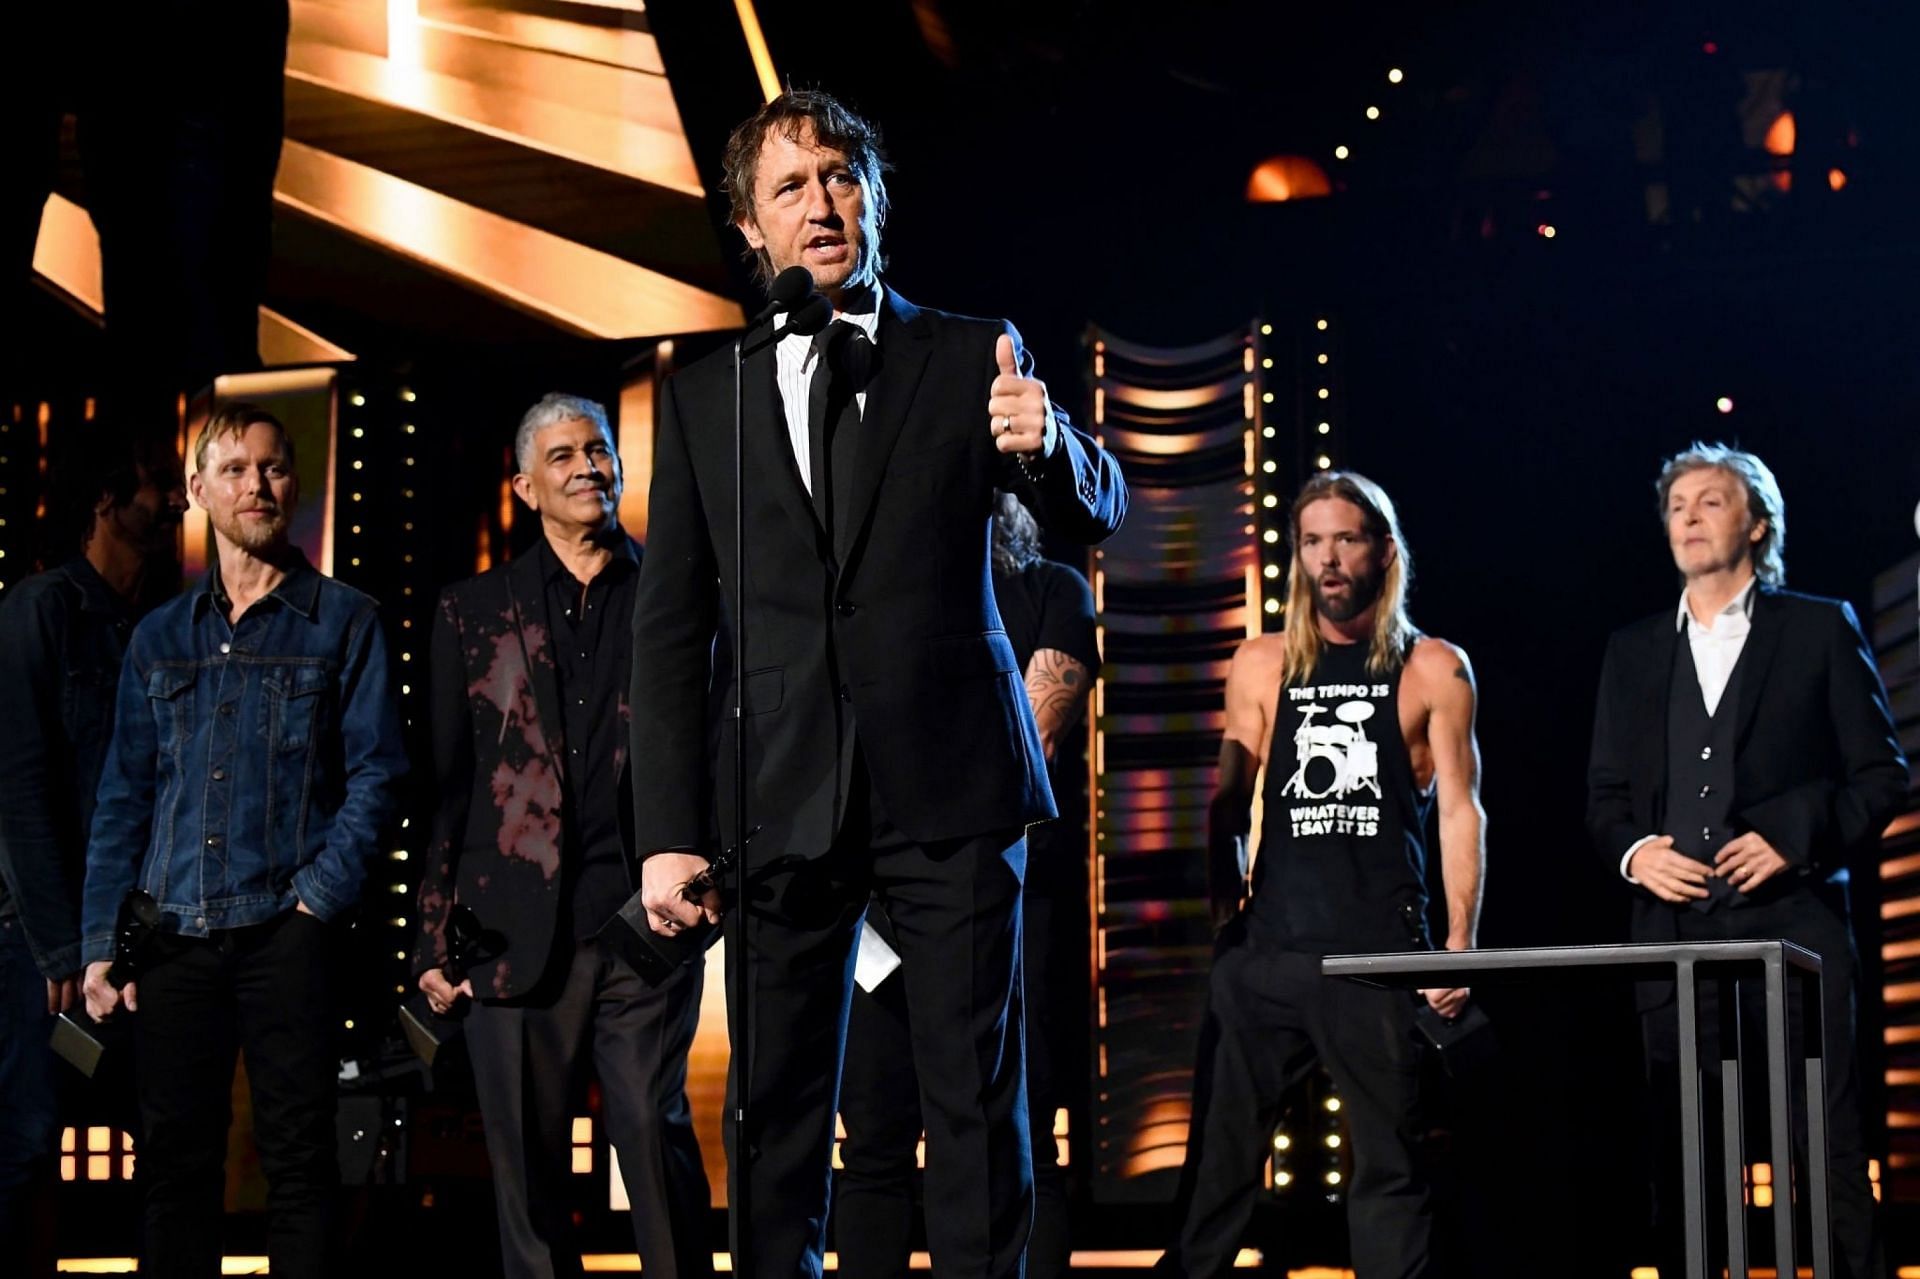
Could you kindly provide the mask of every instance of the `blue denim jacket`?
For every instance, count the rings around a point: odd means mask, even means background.
[[[136,884],[153,895],[180,934],[192,936],[264,922],[302,902],[323,921],[355,904],[371,857],[397,805],[396,785],[406,766],[383,635],[372,599],[319,573],[303,559],[272,592],[230,626],[216,567],[199,587],[154,611],[136,627],[120,679],[114,732],[97,799],[83,897],[83,960],[110,959],[118,904]]]
[[[0,606],[0,799],[0,921],[18,919],[40,972],[50,980],[71,976],[81,971],[80,897],[88,832],[112,724],[116,686],[133,619],[128,607],[85,558],[80,558],[14,585]]]

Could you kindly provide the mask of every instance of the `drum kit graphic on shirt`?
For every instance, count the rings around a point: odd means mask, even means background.
[[[1296,765],[1282,788],[1281,795],[1302,802],[1288,806],[1293,836],[1331,835],[1376,836],[1380,812],[1377,804],[1349,805],[1348,799],[1368,793],[1374,801],[1382,799],[1379,744],[1367,735],[1366,727],[1381,708],[1373,701],[1339,695],[1357,693],[1384,696],[1388,686],[1349,685],[1288,689],[1300,718],[1292,734]]]

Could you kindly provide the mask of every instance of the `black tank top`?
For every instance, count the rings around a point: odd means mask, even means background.
[[[1368,644],[1325,645],[1317,666],[1305,680],[1279,689],[1263,793],[1263,813],[1249,923],[1257,937],[1278,947],[1313,954],[1427,949],[1424,828],[1432,797],[1417,790],[1398,714],[1398,691],[1405,663],[1385,678],[1366,671]]]

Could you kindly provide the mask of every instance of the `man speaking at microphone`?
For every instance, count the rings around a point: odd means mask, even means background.
[[[996,486],[1018,491],[1058,536],[1097,542],[1118,529],[1127,499],[1117,465],[1051,405],[1011,325],[920,309],[880,282],[885,164],[874,127],[822,92],[787,92],[733,131],[725,160],[733,216],[765,281],[796,265],[810,270],[836,317],[817,338],[749,331],[743,377],[745,592],[734,583],[733,366],[730,352],[692,364],[663,385],[645,563],[635,612],[633,720],[636,847],[648,851],[641,887],[654,929],[668,935],[717,915],[718,899],[688,903],[681,889],[707,866],[714,828],[732,830],[732,720],[708,752],[706,693],[714,636],[722,623],[744,634],[745,799],[748,807],[753,1043],[749,1133],[734,1135],[735,1157],[747,1159],[756,1276],[818,1276],[822,1271],[834,1113],[858,926],[870,895],[885,903],[899,939],[927,1132],[930,1249],[942,1273],[969,1277],[1019,1274],[1033,1206],[1023,1062],[1019,906],[1027,824],[1054,816],[1042,750],[990,584],[989,535]]]

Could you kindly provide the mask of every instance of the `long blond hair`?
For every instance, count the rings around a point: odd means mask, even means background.
[[[1377,542],[1391,540],[1397,552],[1386,569],[1380,595],[1374,605],[1376,611],[1366,667],[1371,674],[1383,674],[1397,669],[1404,661],[1413,640],[1420,634],[1408,615],[1407,598],[1413,575],[1412,557],[1401,535],[1393,502],[1379,485],[1355,472],[1331,471],[1315,475],[1304,485],[1291,507],[1289,539],[1292,551],[1287,593],[1281,684],[1292,684],[1312,673],[1325,646],[1316,623],[1311,574],[1302,570],[1299,547],[1300,514],[1312,503],[1331,498],[1346,500],[1362,512],[1365,530]]]

